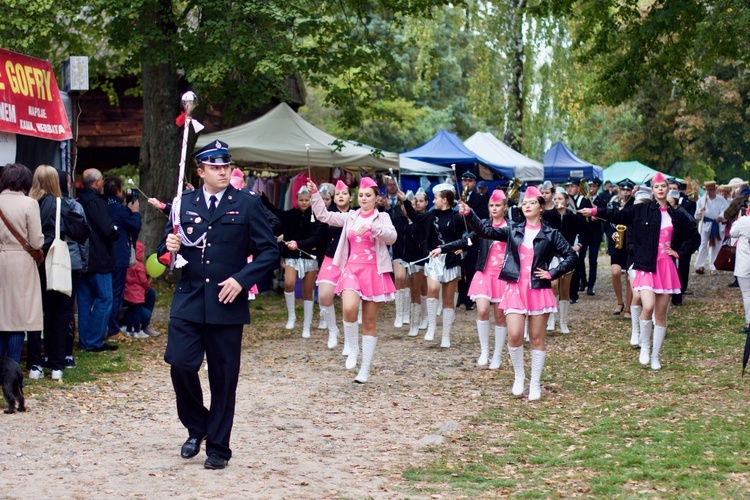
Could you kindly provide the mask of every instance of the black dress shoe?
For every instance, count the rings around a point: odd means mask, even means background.
[[[570,304],[576,304],[578,301],[578,297],[571,297],[570,300]]]
[[[118,349],[118,346],[105,343],[100,346],[90,349],[89,352],[99,352],[110,351],[114,351]]]
[[[586,285],[584,284],[580,284],[578,290],[580,292],[585,291],[586,287]]]
[[[587,295],[592,296],[596,295],[595,294],[594,287],[588,287],[587,292],[586,290]]]
[[[470,302],[465,304],[465,307],[467,311],[471,311],[475,309],[475,304],[472,302]]]
[[[181,451],[181,457],[187,459],[194,457],[200,452],[200,447],[204,437],[189,437],[182,446]]]
[[[228,462],[228,459],[221,458],[221,457],[215,454],[211,454],[204,463],[204,467],[207,469],[216,470],[220,470],[225,468]]]

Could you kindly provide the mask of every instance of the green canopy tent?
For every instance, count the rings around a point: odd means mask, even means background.
[[[613,164],[603,170],[603,182],[609,181],[614,184],[628,178],[638,185],[651,178],[658,171],[637,161],[621,161]],[[666,177],[670,176],[662,172]],[[681,181],[683,179],[677,179]]]

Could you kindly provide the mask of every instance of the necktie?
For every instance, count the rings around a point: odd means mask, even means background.
[[[212,195],[209,199],[209,212],[212,216],[216,208],[216,204],[217,200],[216,196]]]

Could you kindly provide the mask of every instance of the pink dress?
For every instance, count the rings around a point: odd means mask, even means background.
[[[369,229],[360,235],[356,234],[357,226],[364,225],[355,223],[354,228],[349,230],[347,236],[349,244],[349,255],[344,269],[334,291],[339,296],[343,290],[352,290],[358,293],[364,301],[381,302],[394,300],[396,290],[390,273],[379,274],[377,268],[377,258],[375,241]],[[360,219],[369,219],[377,212],[373,212],[366,217],[360,215]]]
[[[333,260],[332,257],[325,256],[317,276],[316,284],[324,283],[328,283],[335,286],[337,284],[342,273],[339,267],[333,264]]]
[[[673,258],[663,252],[670,247],[674,228],[666,207],[659,208],[662,216],[659,236],[656,269],[655,273],[640,270],[636,270],[636,274],[633,283],[633,290],[650,290],[657,294],[677,294],[681,293],[681,285],[675,264]]]
[[[497,241],[493,241],[491,245],[487,256],[487,260],[483,271],[476,271],[473,278],[468,291],[471,300],[484,299],[488,300],[492,303],[496,303],[500,302],[506,283],[500,280],[499,277],[503,264],[507,245],[506,242]],[[500,224],[492,223],[493,227],[501,227],[507,224],[504,219]]]
[[[508,314],[540,315],[557,311],[557,304],[551,288],[537,289],[531,289],[532,264],[534,255],[533,247],[528,247],[524,244],[519,245],[520,273],[518,282],[514,283],[509,282],[505,284],[502,296],[498,307]],[[531,226],[527,224],[525,229],[537,229],[542,226]]]

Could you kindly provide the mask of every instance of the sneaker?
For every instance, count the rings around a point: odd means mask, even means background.
[[[65,362],[64,364],[65,368],[72,368],[76,367],[76,364],[73,356],[66,356],[65,358]]]
[[[160,332],[156,331],[153,327],[154,326],[148,325],[143,331],[151,337],[155,337],[160,335]]]
[[[29,373],[29,378],[32,379],[36,380],[45,378],[44,377],[44,373],[42,367],[38,365],[33,365],[30,370]]]
[[[150,338],[149,337],[149,335],[144,332],[141,329],[140,331],[132,333],[132,334],[131,338],[138,339]]]
[[[61,370],[52,370],[51,373],[51,379],[54,380],[62,380],[63,376],[63,371]]]
[[[121,326],[120,328],[120,332],[124,333],[122,334],[127,334],[127,327],[125,326]]]

